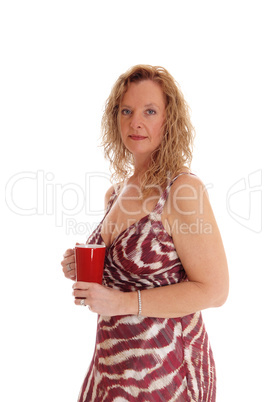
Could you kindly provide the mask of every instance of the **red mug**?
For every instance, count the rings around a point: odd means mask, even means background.
[[[84,244],[80,245],[75,245],[75,257],[76,267],[77,281],[88,282],[94,282],[102,284],[103,270],[104,266],[105,252],[105,246],[93,244]]]

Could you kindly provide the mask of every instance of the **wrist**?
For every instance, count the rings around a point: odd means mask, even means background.
[[[124,295],[124,300],[122,300],[121,307],[121,308],[123,311],[122,315],[138,315],[139,311],[139,305],[138,296],[138,292],[136,291],[132,291],[134,292],[125,292]]]

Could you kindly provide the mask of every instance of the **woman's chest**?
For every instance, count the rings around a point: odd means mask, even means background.
[[[124,232],[130,227],[142,221],[144,217],[149,216],[155,209],[159,200],[159,195],[153,194],[145,199],[141,199],[134,192],[125,192],[118,196],[102,223],[101,236],[106,245],[109,247],[120,234]],[[166,210],[163,208],[163,212],[159,218],[162,222],[164,227],[168,232],[168,222]]]
[[[129,227],[140,221],[143,218],[149,215],[154,209],[159,199],[159,195],[155,195],[155,194],[145,198],[141,198],[139,192],[132,189],[122,191],[113,203],[111,208],[102,223],[101,235],[106,245],[110,245],[114,240],[117,237]]]

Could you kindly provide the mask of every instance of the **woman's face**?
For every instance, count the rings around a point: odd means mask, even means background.
[[[136,159],[139,156],[149,156],[161,143],[163,136],[163,132],[162,128],[165,121],[165,97],[159,84],[156,83],[150,80],[146,80],[135,83],[131,83],[127,91],[121,101],[119,113],[120,113],[120,124],[122,140],[127,149],[133,154]]]

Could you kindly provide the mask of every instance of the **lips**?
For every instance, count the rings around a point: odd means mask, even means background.
[[[129,137],[133,140],[138,141],[146,139],[147,137],[139,135],[129,135]]]

